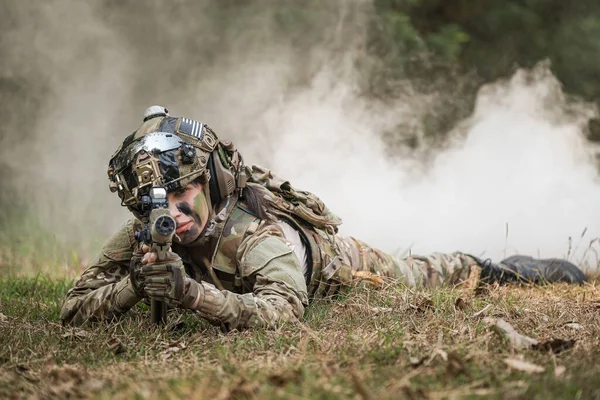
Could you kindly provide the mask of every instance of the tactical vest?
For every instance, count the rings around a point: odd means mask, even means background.
[[[238,247],[247,235],[254,233],[259,226],[260,220],[245,209],[240,203],[234,205],[227,219],[215,227],[215,233],[193,248],[180,245],[173,243],[173,249],[181,258],[188,274],[197,281],[204,280],[220,288],[237,293],[242,293],[253,290],[250,288],[244,288],[238,269],[236,256]]]
[[[344,248],[342,240],[336,240],[338,227],[343,222],[340,218],[328,209],[321,199],[312,193],[295,189],[290,183],[276,176],[268,169],[254,165],[247,184],[255,184],[267,189],[267,195],[268,211],[279,219],[283,219],[298,230],[304,238],[309,257],[311,273],[307,280],[308,292],[310,298],[332,295],[336,292],[340,285],[346,285],[352,283],[352,270],[348,250]]]
[[[306,278],[309,297],[322,297],[335,294],[340,285],[348,285],[352,280],[352,270],[347,250],[342,248],[343,243],[335,237],[342,220],[331,212],[318,197],[309,192],[295,190],[288,181],[284,181],[272,174],[271,170],[253,165],[247,185],[258,185],[264,188],[267,211],[275,220],[284,220],[298,231],[307,251],[308,271]],[[197,280],[204,280],[224,289],[237,293],[252,292],[252,287],[245,287],[239,272],[236,257],[238,247],[247,236],[253,234],[263,222],[248,211],[243,203],[235,203],[227,219],[216,226],[214,234],[203,246],[202,255],[195,254],[194,260],[187,247],[174,245],[173,250],[180,255],[189,274]]]

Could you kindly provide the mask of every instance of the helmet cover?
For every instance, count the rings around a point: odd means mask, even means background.
[[[168,193],[189,184],[199,177],[204,176],[207,183],[210,178],[208,165],[212,153],[220,151],[219,140],[214,132],[207,125],[185,118],[174,118],[169,116],[166,112],[146,119],[139,129],[127,137],[110,159],[108,170],[111,191],[118,193],[122,203],[139,218],[144,215],[143,197],[147,195],[152,187],[164,187]],[[230,165],[232,169],[239,166]]]

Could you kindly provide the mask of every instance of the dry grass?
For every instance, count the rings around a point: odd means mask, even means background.
[[[321,301],[309,307],[305,323],[267,332],[251,331],[224,334],[191,315],[171,314],[169,327],[159,328],[151,327],[145,306],[139,307],[119,322],[80,329],[64,328],[57,323],[60,300],[70,283],[39,278],[11,278],[1,281],[0,315],[0,398],[36,397],[41,398],[88,397],[113,398],[202,398],[221,399],[254,398],[462,398],[482,397],[502,398],[600,398],[600,363],[595,361],[600,354],[600,287],[595,283],[579,287],[563,285],[540,287],[490,287],[478,294],[457,290],[415,291],[395,286],[381,290],[355,289],[335,301]],[[504,336],[484,322],[485,317],[503,318],[520,333],[547,343],[554,338],[575,344],[541,350],[513,350]],[[543,372],[531,373],[508,367],[506,359],[523,360],[543,368]]]

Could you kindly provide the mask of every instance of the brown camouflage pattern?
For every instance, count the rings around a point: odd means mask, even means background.
[[[179,246],[173,250],[181,256],[197,285],[202,299],[195,310],[198,315],[227,330],[250,328],[273,328],[283,322],[301,320],[310,298],[334,295],[341,286],[346,286],[357,280],[363,280],[370,275],[400,280],[404,285],[434,287],[443,284],[455,284],[468,277],[475,262],[471,257],[462,253],[444,254],[436,253],[427,257],[412,256],[401,260],[373,248],[356,239],[335,234],[331,235],[319,230],[302,228],[303,233],[312,232],[311,247],[318,249],[319,255],[313,257],[313,272],[308,289],[297,258],[278,225],[257,219],[238,205],[220,229],[221,233],[216,244],[208,241],[186,248]],[[129,280],[129,261],[137,246],[132,232],[140,227],[137,220],[132,219],[104,245],[101,256],[83,274],[68,294],[62,309],[61,318],[65,324],[81,325],[87,321],[109,320],[119,316],[135,305],[141,299],[134,293]],[[218,273],[218,283],[214,281],[201,257],[213,260],[212,269]],[[217,284],[224,286],[222,290],[216,288]]]
[[[248,185],[258,185],[266,189],[264,194],[270,213],[288,216],[292,216],[298,220],[303,221],[311,227],[316,229],[331,230],[337,233],[337,228],[343,221],[329,209],[315,194],[305,191],[295,189],[289,182],[277,176],[270,170],[261,166],[253,165],[249,174]]]
[[[224,214],[221,222],[210,226],[206,235],[188,245],[173,244],[172,249],[182,260],[186,272],[185,283],[186,288],[184,307],[190,308],[201,317],[228,330],[250,328],[272,328],[284,322],[301,319],[310,299],[334,295],[342,287],[357,281],[377,284],[384,279],[397,280],[408,286],[434,286],[457,283],[468,277],[476,260],[462,253],[444,254],[436,253],[427,257],[410,257],[400,260],[371,247],[356,239],[337,234],[341,219],[331,212],[319,198],[312,193],[295,189],[289,182],[278,177],[265,167],[243,167],[238,177],[236,192],[215,209]],[[111,320],[124,314],[142,298],[133,289],[129,274],[130,259],[140,249],[133,235],[142,225],[134,218],[106,242],[98,259],[86,270],[68,293],[61,312],[63,324],[79,325],[100,320]],[[200,149],[193,164],[182,166],[183,185],[205,172],[209,153],[215,149],[219,138],[206,126],[204,136],[200,143],[190,136],[183,139]],[[245,184],[261,187],[270,219],[261,221],[245,210],[245,206],[235,200]],[[293,251],[293,245],[287,241],[280,226],[275,222],[281,218],[300,231],[307,246],[310,276],[303,276],[300,263]],[[144,123],[133,135],[134,139],[158,130],[163,118],[152,118]],[[241,159],[232,143],[222,142],[223,150],[229,152],[235,172],[241,165]],[[118,192],[122,199],[138,197],[124,189]],[[109,178],[117,172],[109,167]],[[177,123],[178,133],[181,126],[180,118]],[[210,197],[205,184],[206,198]]]
[[[61,320],[65,323],[79,326],[88,321],[96,321],[102,319],[111,319],[124,313],[136,304],[140,299],[135,293],[129,279],[129,264],[134,252],[138,247],[134,237],[134,231],[139,227],[139,223],[134,220],[130,220],[112,237],[105,243],[98,259],[89,266],[68,293],[61,312]]]

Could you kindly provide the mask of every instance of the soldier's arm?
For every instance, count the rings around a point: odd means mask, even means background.
[[[219,290],[207,283],[191,282],[191,285],[199,285],[197,304],[194,308],[200,315],[214,324],[223,326],[227,330],[253,328],[275,328],[283,322],[292,322],[301,319],[308,301],[307,288],[298,259],[275,226],[245,240],[238,251],[238,261],[244,285],[253,288],[251,293],[237,294],[224,290]]]
[[[98,260],[87,268],[75,284],[68,292],[61,311],[61,319],[64,324],[79,326],[88,321],[94,321],[113,318],[124,313],[136,304],[141,299],[135,293],[129,279],[129,266],[136,244],[134,237],[134,220],[130,220],[113,236],[105,243]]]

